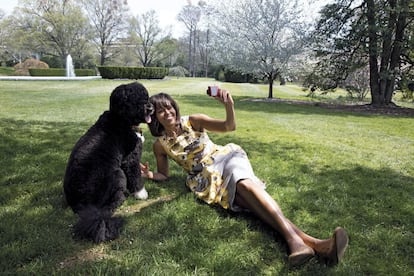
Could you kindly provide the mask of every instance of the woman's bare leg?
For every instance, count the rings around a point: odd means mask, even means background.
[[[283,235],[286,240],[291,251],[291,256],[301,252],[306,252],[306,248],[302,246],[304,244],[313,249],[315,253],[325,259],[328,264],[336,264],[341,261],[349,241],[347,233],[343,228],[337,227],[334,232],[333,236],[329,239],[317,239],[305,233],[283,215],[282,211],[278,205],[263,188],[256,186],[249,178],[241,181],[237,184],[236,199],[236,203],[242,207],[250,210],[266,223]]]
[[[278,231],[285,239],[291,252],[289,259],[289,263],[292,265],[299,265],[305,262],[314,255],[314,251],[310,246],[305,244],[305,243],[298,233],[296,227],[286,218],[278,205],[272,197],[261,187],[257,185],[249,179],[244,179],[237,183],[235,202],[240,206],[250,210],[261,219],[268,224],[274,229]]]

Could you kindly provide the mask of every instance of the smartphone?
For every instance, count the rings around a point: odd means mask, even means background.
[[[218,90],[219,92],[219,87],[217,86],[208,86],[207,92],[207,96],[208,95],[212,97],[215,97],[219,95]]]

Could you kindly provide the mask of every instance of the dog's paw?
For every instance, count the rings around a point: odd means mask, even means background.
[[[145,142],[145,138],[143,134],[140,132],[136,132],[137,138],[138,136],[139,140],[140,138],[143,144]]]
[[[148,198],[148,193],[145,188],[145,187],[143,188],[139,191],[138,191],[133,194],[136,199],[145,200]]]

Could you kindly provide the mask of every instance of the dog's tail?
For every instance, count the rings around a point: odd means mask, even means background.
[[[74,227],[74,235],[78,238],[91,240],[95,242],[95,243],[99,243],[111,240],[116,239],[119,235],[120,230],[124,222],[121,217],[113,217],[111,212],[108,210],[102,210],[93,206],[88,206],[77,212],[79,216],[79,221]]]

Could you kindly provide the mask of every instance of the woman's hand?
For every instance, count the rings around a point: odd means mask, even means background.
[[[159,172],[154,172],[149,170],[149,163],[147,162],[145,162],[145,164],[140,163],[141,177],[149,179],[156,181],[163,181],[168,179],[169,178],[165,175]]]
[[[223,103],[225,107],[226,111],[225,130],[226,131],[232,131],[236,129],[235,117],[234,108],[234,102],[232,97],[229,91],[222,89],[219,88],[220,92],[220,97],[217,97],[219,101]]]
[[[145,164],[140,163],[141,176],[145,178],[152,179],[153,179],[153,171],[152,173],[149,169],[149,163],[147,162],[145,162]]]
[[[216,119],[212,118],[207,115],[203,114],[194,114],[189,117],[192,126],[195,130],[199,131],[203,131],[204,129],[215,132],[223,132],[234,131],[236,128],[235,116],[234,107],[234,102],[230,93],[226,90],[218,88],[220,92],[214,98],[219,101],[225,106],[226,114],[226,120]]]
[[[233,106],[234,104],[234,102],[230,93],[229,92],[229,91],[219,88],[218,87],[219,92],[218,95],[220,96],[213,97],[216,99],[221,102],[225,105],[229,105]]]

